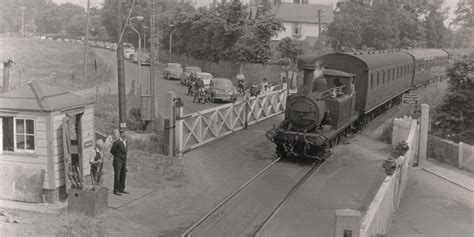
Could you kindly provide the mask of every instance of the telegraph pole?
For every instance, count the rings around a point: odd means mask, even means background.
[[[87,0],[86,19],[86,33],[84,41],[84,52],[83,59],[84,63],[83,68],[83,80],[87,79],[86,78],[87,66],[86,68],[87,51],[89,34],[90,14],[89,16],[90,6],[90,0]]]
[[[118,80],[118,85],[119,119],[119,126],[120,130],[126,130],[126,100],[125,83],[124,60],[123,44],[121,38],[120,40],[122,30],[122,26],[121,11],[120,12],[121,4],[121,0],[115,0],[115,9],[117,29],[117,66],[118,74],[117,72]]]
[[[322,8],[318,10],[318,40],[317,38],[318,49],[322,48],[321,47],[321,14],[325,12],[323,10]]]
[[[26,9],[23,5],[21,8],[20,6],[22,16],[21,35],[22,38],[25,37],[24,30],[24,10]]]

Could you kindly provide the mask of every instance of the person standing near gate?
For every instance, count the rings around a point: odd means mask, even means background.
[[[112,146],[110,152],[114,157],[113,161],[114,177],[114,182],[113,193],[116,195],[121,196],[121,193],[128,194],[125,190],[126,170],[127,171],[126,167],[127,149],[126,139],[124,137],[124,131],[122,130],[114,129],[114,136],[115,140]]]
[[[100,139],[96,142],[96,146],[94,151],[90,158],[89,162],[90,164],[90,170],[92,179],[96,186],[97,185],[101,185],[102,181],[103,165],[103,160],[104,154],[103,156],[104,142]]]

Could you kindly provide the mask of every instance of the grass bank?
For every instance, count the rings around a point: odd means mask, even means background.
[[[10,86],[15,87],[26,84],[27,81],[38,80],[47,84],[54,85],[70,91],[74,91],[91,87],[104,82],[111,80],[114,76],[113,72],[106,72],[107,64],[91,50],[88,51],[86,64],[87,70],[86,78],[83,78],[83,54],[84,46],[76,43],[60,41],[30,39],[14,38],[10,37],[8,38],[0,38],[0,60],[5,61],[11,58],[14,62],[10,71]],[[0,82],[3,81],[3,74],[0,74]]]

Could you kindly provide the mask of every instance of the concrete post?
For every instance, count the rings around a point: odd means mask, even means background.
[[[464,166],[464,151],[463,147],[464,149],[464,144],[463,142],[459,142],[458,147],[458,168],[461,168],[461,170]]]
[[[336,210],[336,217],[335,232],[334,237],[360,237],[360,230],[361,220],[360,222],[361,216],[360,211],[349,209],[340,209]]]
[[[165,155],[166,154],[170,157],[174,157],[175,145],[175,105],[176,93],[172,91],[168,91],[166,94],[165,99],[166,103],[165,104],[164,125],[165,137],[165,141],[167,145],[167,151],[165,151]]]
[[[419,139],[418,162],[418,166],[421,168],[425,167],[426,163],[427,142],[428,134],[429,113],[429,105],[425,104],[421,104],[421,111],[420,132]]]
[[[176,149],[178,157],[182,157],[184,148],[183,145],[183,130],[184,122],[182,118],[183,118],[184,112],[183,106],[179,106],[178,108],[177,106],[177,113],[178,115],[176,123]]]

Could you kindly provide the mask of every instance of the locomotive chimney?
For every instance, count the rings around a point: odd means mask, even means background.
[[[297,61],[297,65],[299,70],[304,70],[303,84],[308,90],[309,88],[309,92],[312,92],[313,88],[313,83],[315,76],[315,71],[317,68],[316,61],[316,57],[308,55],[301,55],[303,56],[298,56]]]

